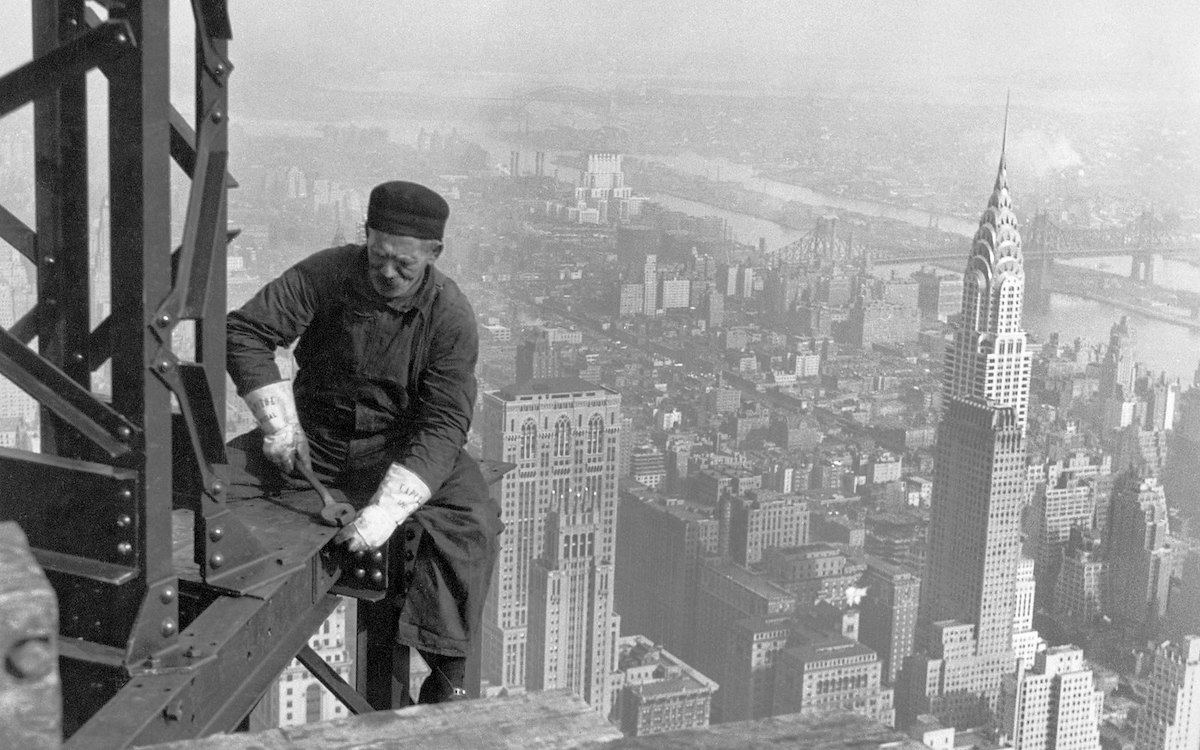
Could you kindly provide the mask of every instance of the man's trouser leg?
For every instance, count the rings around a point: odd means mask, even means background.
[[[440,703],[466,697],[467,693],[463,687],[466,670],[466,658],[448,656],[422,651],[421,655],[431,671],[422,684],[418,702],[422,704]]]

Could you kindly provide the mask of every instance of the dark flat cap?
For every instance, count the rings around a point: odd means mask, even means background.
[[[367,218],[367,224],[369,228],[395,235],[415,237],[421,239],[442,239],[445,225],[449,212],[449,205],[438,193],[420,184],[403,181],[391,181],[376,186],[370,194]]]

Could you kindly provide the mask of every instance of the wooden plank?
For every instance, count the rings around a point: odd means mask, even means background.
[[[760,750],[764,748],[802,748],[806,750],[922,750],[925,745],[856,713],[837,712],[806,716],[795,714],[627,739],[613,726],[579,699],[562,690],[523,695],[467,701],[366,714],[350,718],[252,734],[232,734],[152,746],[146,750],[455,750],[466,747],[475,750],[738,750]]]
[[[834,712],[809,716],[790,714],[757,720],[714,725],[704,729],[685,730],[644,737],[623,738],[588,750],[759,750],[763,748],[801,748],[807,750],[925,750],[927,746],[861,715],[844,712]]]
[[[579,699],[563,691],[479,700],[471,700],[374,713],[345,719],[249,734],[218,735],[206,738],[151,746],[154,750],[351,750],[460,750],[580,750],[599,747],[621,736],[620,731]]]

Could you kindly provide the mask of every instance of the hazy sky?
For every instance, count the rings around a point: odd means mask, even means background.
[[[1200,26],[1200,3],[1195,0],[1014,0],[1008,3],[955,0],[593,0],[357,0],[353,2],[230,0],[239,84],[244,87],[281,79],[370,87],[382,72],[393,77],[417,70],[514,72],[582,77],[602,85],[620,80],[666,76],[724,77],[766,86],[803,87],[811,84],[877,81],[882,85],[941,84],[969,87],[1064,88],[1166,91],[1200,100],[1200,46],[1193,35]],[[29,57],[29,0],[0,0],[0,68],[9,69]],[[178,36],[187,39],[189,20],[177,24]],[[181,19],[189,3],[171,0]]]

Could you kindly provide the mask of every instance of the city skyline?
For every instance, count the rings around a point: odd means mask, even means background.
[[[479,332],[478,393],[467,449],[513,468],[490,487],[506,526],[486,605],[478,665],[483,699],[565,689],[630,736],[782,716],[840,711],[920,741],[1024,750],[1188,747],[1200,729],[1196,574],[1200,557],[1200,157],[1191,138],[1199,124],[1181,25],[1195,10],[1175,0],[1155,0],[1182,23],[1165,28],[1142,11],[1068,3],[1054,11],[1021,1],[995,14],[976,51],[963,13],[918,0],[908,8],[705,4],[636,10],[624,1],[569,17],[527,0],[512,5],[453,2],[406,26],[413,4],[380,16],[368,34],[344,18],[255,15],[236,27],[249,46],[229,84],[232,102],[249,115],[230,130],[229,194],[228,303],[237,305],[269,279],[323,246],[361,243],[367,192],[382,179],[415,179],[444,195],[452,209],[439,265],[471,299]],[[34,132],[22,114],[0,127],[0,188],[14,217],[37,224]],[[108,184],[103,165],[87,172],[91,326],[110,312]],[[337,702],[294,663],[271,689],[267,722],[284,725],[341,715]],[[0,246],[0,327],[27,330],[41,290],[35,264]],[[0,448],[41,449],[39,410],[15,384],[0,379]],[[343,676],[355,670],[347,606],[312,636],[319,655]],[[456,28],[482,43],[442,64],[431,53]],[[223,414],[227,440],[255,424],[237,397]],[[189,202],[177,188],[162,202],[178,235]],[[279,39],[288,36],[309,54],[285,70]],[[93,106],[87,141],[101,149],[108,127]],[[631,25],[662,40],[658,46],[611,33]],[[569,39],[572,56],[560,67],[545,62]],[[85,384],[102,393],[109,383],[102,365]],[[333,43],[346,49],[326,70],[317,65]],[[179,334],[170,349],[186,356],[196,341]],[[280,349],[283,377],[295,375],[296,361]],[[175,75],[175,100],[188,101],[187,80]],[[1026,45],[1027,57],[982,54]],[[1000,133],[1000,95],[1012,90]]]

